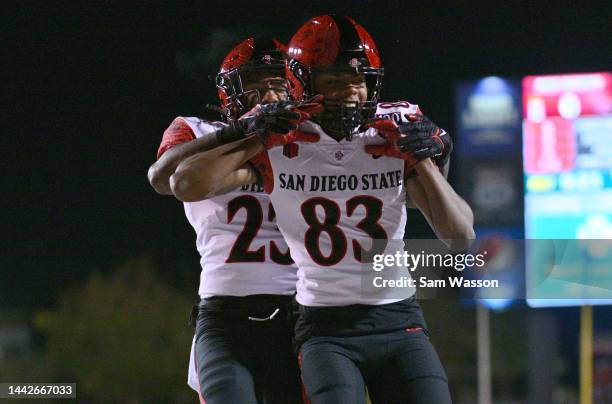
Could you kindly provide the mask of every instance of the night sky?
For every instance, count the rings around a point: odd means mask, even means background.
[[[195,296],[199,271],[193,233],[176,199],[157,195],[147,183],[146,172],[153,160],[163,131],[176,115],[217,117],[204,109],[204,104],[217,102],[213,84],[206,76],[214,75],[225,53],[239,41],[253,34],[274,36],[286,43],[297,28],[311,16],[333,12],[351,15],[373,35],[380,49],[386,73],[382,96],[388,102],[403,99],[416,103],[440,126],[453,130],[453,86],[456,81],[491,75],[518,77],[528,74],[602,71],[612,69],[610,9],[605,10],[605,1],[582,10],[576,2],[505,2],[484,8],[475,4],[450,9],[445,2],[377,1],[329,1],[334,7],[313,1],[290,2],[272,1],[168,2],[152,1],[40,2],[2,1],[3,114],[2,239],[0,254],[0,307],[38,307],[52,303],[60,288],[79,282],[94,269],[104,270],[126,259],[147,254],[155,257],[168,272],[192,266],[193,291]],[[421,220],[414,232],[423,230]]]

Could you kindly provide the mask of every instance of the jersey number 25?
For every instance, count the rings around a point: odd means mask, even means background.
[[[266,256],[266,246],[263,245],[254,250],[250,250],[253,240],[256,238],[264,219],[263,209],[258,199],[251,195],[242,195],[229,201],[228,206],[228,223],[232,222],[237,212],[242,209],[246,209],[246,218],[244,227],[235,241],[226,260],[227,263],[244,263],[265,262]],[[270,240],[269,247],[270,259],[274,262],[281,265],[289,265],[293,263],[289,250],[283,252],[279,249],[274,240]],[[268,221],[274,221],[275,215],[271,202],[268,207]]]

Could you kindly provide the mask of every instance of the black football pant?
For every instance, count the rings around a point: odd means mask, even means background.
[[[291,345],[292,327],[287,317],[289,299],[259,295],[244,297],[215,297],[201,301],[197,318],[195,354],[201,393],[206,404],[249,404],[253,403],[280,404],[302,403],[301,386],[297,359]],[[271,319],[260,321],[270,316],[277,308],[281,310]]]
[[[446,375],[436,352],[425,333],[419,329],[410,329],[370,335],[333,337],[327,336],[315,336],[308,339],[300,348],[300,359],[302,375],[307,396],[312,404],[365,404],[365,385],[373,404],[409,403],[414,404],[444,404],[451,403],[451,399]]]

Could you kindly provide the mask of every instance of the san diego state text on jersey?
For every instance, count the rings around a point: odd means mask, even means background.
[[[403,185],[403,172],[401,169],[382,173],[370,173],[359,176],[355,175],[320,176],[316,175],[311,176],[290,174],[282,172],[275,174],[278,179],[279,187],[283,189],[298,191],[303,191],[307,190],[311,192],[316,191],[322,192],[365,190],[391,188]]]

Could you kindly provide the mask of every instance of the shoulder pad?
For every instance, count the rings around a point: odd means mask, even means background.
[[[223,123],[216,121],[208,121],[198,117],[179,117],[176,119],[181,119],[190,127],[197,138],[201,137],[205,134],[215,131],[227,125]]]
[[[420,114],[421,112],[417,104],[412,104],[406,101],[399,101],[397,102],[382,102],[377,104],[377,109],[375,115],[376,118],[383,118],[392,120],[399,124],[403,123],[407,123],[408,121],[405,115],[410,114]]]

